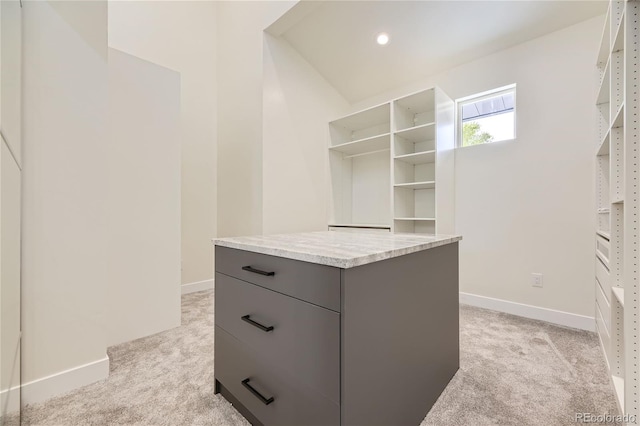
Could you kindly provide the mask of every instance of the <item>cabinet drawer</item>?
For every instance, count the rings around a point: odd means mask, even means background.
[[[609,262],[610,244],[608,240],[597,234],[596,239],[596,254],[602,261],[607,268],[609,268]]]
[[[596,279],[596,302],[602,314],[604,323],[609,334],[611,329],[611,312],[610,303],[607,298],[602,288]]]
[[[222,274],[216,272],[215,324],[223,329],[248,346],[263,359],[270,362],[274,367],[288,372],[336,403],[339,403],[340,377],[340,314],[332,311]]]
[[[602,287],[603,291],[609,302],[610,302],[611,288],[610,272],[609,271],[599,257],[596,257],[596,277],[598,281]]]
[[[215,332],[215,378],[227,389],[265,426],[276,425],[340,425],[340,406],[305,386],[304,382],[262,361],[262,354],[251,349],[216,325]],[[257,394],[247,387],[252,387]],[[248,379],[248,383],[242,384]]]
[[[340,269],[327,266],[229,248],[216,246],[215,259],[217,272],[255,284],[338,312],[340,308]]]

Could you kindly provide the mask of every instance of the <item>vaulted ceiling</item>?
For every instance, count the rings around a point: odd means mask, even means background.
[[[301,1],[270,28],[271,32],[283,37],[349,101],[354,102],[467,62],[605,13],[607,1],[450,1]],[[389,45],[381,46],[375,42],[376,34],[386,31],[390,36]]]

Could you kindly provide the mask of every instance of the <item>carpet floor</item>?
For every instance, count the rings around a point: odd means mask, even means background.
[[[616,404],[597,336],[593,333],[554,326],[549,324],[462,305],[461,310],[461,368],[420,426],[481,425],[575,425],[575,413],[617,414]],[[25,406],[22,413],[22,424],[55,426],[76,425],[196,425],[245,426],[249,423],[213,389],[213,291],[207,291],[182,296],[182,327],[109,348],[111,373],[108,379],[76,390],[43,403]]]

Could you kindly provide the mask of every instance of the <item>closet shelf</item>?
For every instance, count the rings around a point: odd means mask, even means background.
[[[396,131],[395,134],[397,136],[414,143],[421,142],[429,140],[433,140],[435,137],[435,122],[424,124],[406,129]]]
[[[609,155],[610,151],[610,131],[608,130],[600,144],[596,153],[597,156],[602,156]]]
[[[610,94],[610,59],[606,65],[600,85],[599,91],[596,100],[596,105],[607,103],[609,102]]]
[[[618,198],[620,199],[613,200],[612,203],[613,204],[624,204],[624,199],[622,198]]]
[[[616,128],[623,127],[624,123],[624,103],[622,103],[622,104],[618,110],[615,117],[613,121],[612,128]]]
[[[435,188],[435,181],[428,181],[424,182],[416,182],[408,183],[396,184],[393,186],[397,188],[416,189],[431,189]]]
[[[620,412],[624,413],[624,378],[613,375],[612,380],[614,386],[616,397],[618,404]]]
[[[397,221],[434,221],[437,219],[433,218],[427,218],[407,217],[397,217],[393,219]]]
[[[612,52],[616,52],[620,51],[624,49],[624,10],[623,12],[620,21],[615,31],[615,35],[612,50]]]
[[[609,233],[605,231],[599,230],[595,233],[609,240],[611,239],[610,233]]]
[[[329,150],[340,152],[349,155],[363,154],[374,151],[382,151],[390,148],[390,133],[383,134],[337,145],[330,146]]]
[[[386,224],[375,224],[367,223],[369,224],[355,223],[329,223],[327,227],[357,228],[380,229],[388,230],[391,229],[391,226]]]
[[[432,150],[430,151],[426,151],[409,154],[393,157],[397,160],[416,165],[416,164],[420,164],[435,163],[436,150]]]
[[[375,229],[383,229],[390,230],[391,226],[390,225],[375,223],[329,223],[327,226],[331,228],[352,228]]]
[[[624,308],[624,289],[621,287],[612,287],[612,291],[614,294],[616,298],[622,307]]]
[[[385,124],[389,124],[390,103],[386,102],[372,107],[359,112],[348,115],[333,121],[329,123],[330,125],[349,130],[356,131],[378,125]]]

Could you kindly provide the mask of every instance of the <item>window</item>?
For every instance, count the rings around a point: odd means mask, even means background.
[[[515,139],[515,84],[498,89],[457,100],[457,121],[458,125],[457,144],[461,147]]]

